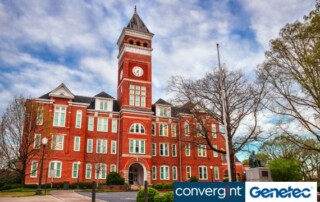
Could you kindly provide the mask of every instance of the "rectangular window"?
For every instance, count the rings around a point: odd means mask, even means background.
[[[111,143],[111,154],[115,154],[118,152],[116,151],[117,145],[117,141],[112,140]]]
[[[169,172],[169,166],[160,166],[160,180],[170,180],[169,175],[170,177]]]
[[[116,165],[112,164],[110,167],[110,172],[116,172]]]
[[[172,168],[172,178],[173,180],[177,180],[177,168],[178,167],[174,166]]]
[[[217,138],[216,127],[215,123],[214,125],[213,123],[211,126],[212,134],[212,136],[213,138]]]
[[[218,152],[214,151],[213,152],[213,157],[217,158],[218,156]],[[217,145],[213,145],[213,148],[217,149]]]
[[[96,153],[107,153],[107,140],[103,139],[97,139],[96,149]]]
[[[191,154],[190,149],[190,144],[188,143],[186,144],[185,145],[185,154],[186,156],[190,156],[190,152]]]
[[[107,105],[108,107],[107,103],[108,105],[107,101],[100,101],[100,108],[98,109],[105,111],[107,111]]]
[[[54,119],[53,126],[63,127],[65,126],[66,112],[66,107],[59,106],[55,106],[54,113]]]
[[[118,123],[117,119],[112,119],[112,133],[116,133],[117,131],[117,123]]]
[[[152,123],[152,135],[155,136],[156,135],[156,131],[155,133],[156,129],[156,123]]]
[[[49,176],[52,176],[52,178],[61,178],[62,163],[58,161],[53,161],[51,162],[50,163],[50,172]],[[51,173],[52,172],[54,173]]]
[[[201,157],[206,157],[207,156],[207,152],[206,145],[201,144],[199,145],[198,146],[198,156]]]
[[[214,167],[215,179],[215,180],[219,180],[220,179],[219,174],[219,167]]]
[[[159,136],[168,136],[168,124],[159,124]]]
[[[51,149],[54,150],[63,150],[64,142],[64,136],[62,135],[52,135],[51,145]]]
[[[99,163],[95,165],[97,166],[96,167],[95,171],[96,171],[95,173],[96,179],[106,179],[106,173],[107,169],[106,168],[106,164]]]
[[[205,166],[199,166],[199,179],[202,180],[206,180],[207,178],[207,167]]]
[[[41,139],[41,134],[35,134],[34,137],[34,149],[40,149]]]
[[[87,179],[91,179],[91,177],[92,165],[89,163],[87,163],[86,166],[86,171],[85,178]]]
[[[160,146],[160,156],[169,156],[169,144],[161,143]]]
[[[168,114],[168,109],[166,108],[160,108],[160,116],[162,116],[167,117],[169,113]]]
[[[42,125],[43,123],[43,116],[44,110],[43,106],[42,106],[38,108],[37,117],[36,124],[38,125]]]
[[[190,166],[186,166],[186,176],[188,180],[190,179],[191,175],[191,167]]]
[[[79,166],[78,162],[73,162],[72,167],[72,178],[78,178],[78,172],[79,168],[80,164]]]
[[[93,131],[94,129],[94,117],[89,117],[88,120],[88,131]]]
[[[176,125],[171,125],[171,135],[172,137],[176,137]]]
[[[76,124],[75,128],[81,128],[82,116],[82,111],[80,110],[79,109],[76,113]]]
[[[143,154],[145,154],[145,140],[130,140],[129,143],[130,153]]]
[[[30,177],[33,178],[37,177],[38,162],[36,161],[32,161],[31,166],[31,172]]]
[[[107,132],[108,130],[108,119],[106,118],[98,118],[98,120],[97,131],[102,132]]]
[[[154,143],[152,143],[152,156],[156,156],[156,144]]]
[[[172,144],[172,156],[175,157],[177,156],[176,144]]]
[[[145,107],[146,105],[146,87],[142,86],[130,85],[129,90],[129,99],[130,97],[129,104],[132,106]]]
[[[190,131],[189,124],[186,122],[184,126],[185,137],[186,136],[190,136]]]
[[[80,136],[75,136],[74,139],[74,151],[80,151]]]
[[[92,153],[93,151],[93,139],[87,139],[87,153]]]
[[[157,178],[157,172],[156,174],[157,170],[156,172],[156,166],[152,166],[152,180],[156,180]]]

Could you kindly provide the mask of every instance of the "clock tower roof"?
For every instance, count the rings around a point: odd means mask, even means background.
[[[146,26],[137,13],[136,8],[135,6],[135,11],[131,19],[126,28],[146,33],[151,33]]]

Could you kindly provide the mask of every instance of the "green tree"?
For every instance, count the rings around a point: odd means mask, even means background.
[[[277,158],[279,159],[275,159],[269,162],[267,166],[269,167],[273,181],[300,181],[301,179],[301,168],[300,164],[297,160],[293,159],[289,159]]]

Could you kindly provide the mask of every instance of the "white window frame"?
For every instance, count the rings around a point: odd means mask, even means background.
[[[72,177],[73,179],[78,178],[79,170],[80,164],[79,166],[78,162],[73,162],[72,165]]]
[[[94,131],[94,117],[88,117],[88,131]]]
[[[92,164],[91,163],[87,163],[86,166],[85,180],[86,179],[91,179],[92,177]],[[89,178],[88,176],[89,173]]]
[[[129,141],[129,153],[134,154],[145,154],[145,140],[131,139]],[[137,150],[138,147],[138,152]]]
[[[214,167],[214,170],[215,180],[219,180],[220,178],[219,167]]]
[[[52,169],[55,173],[54,175],[51,175],[51,173],[48,175],[53,177],[51,178],[61,178],[62,174],[62,161],[50,161],[49,164],[49,171],[50,173]],[[60,170],[57,169],[57,165],[60,164]],[[51,164],[52,165],[53,163],[53,170],[52,168]]]
[[[54,115],[53,122],[53,126],[58,127],[65,127],[66,120],[67,108],[68,107],[62,106],[55,106],[54,109]]]
[[[98,118],[97,131],[100,132],[108,132],[108,118],[104,118],[100,117]]]
[[[157,167],[156,166],[152,166],[152,180],[156,180],[157,178]]]
[[[160,123],[159,126],[159,136],[166,136],[167,137],[169,132],[168,131],[168,124],[166,123]]]
[[[99,103],[100,101],[99,106],[99,110],[103,111],[107,111],[108,109],[108,101],[101,101],[100,99]]]
[[[171,127],[171,135],[172,137],[176,137],[177,132],[176,128],[176,124],[172,124]]]
[[[177,166],[172,166],[172,180],[177,180],[178,176],[177,178],[178,174]]]
[[[113,154],[117,154],[117,141],[115,140],[111,140],[111,149],[110,153]]]
[[[152,136],[156,136],[156,123],[152,123],[152,129],[151,127],[152,131],[151,132]]]
[[[162,165],[161,167],[160,165],[160,180],[170,180],[170,167],[166,165]]]
[[[44,116],[43,118],[44,113],[44,109],[43,106],[40,106],[38,109],[37,114],[36,125],[42,125],[43,124],[43,120]]]
[[[190,136],[190,126],[188,122],[185,122],[184,125],[184,135],[186,136]]]
[[[115,164],[111,164],[110,167],[110,172],[117,172],[116,165]]]
[[[61,150],[61,152],[64,148],[64,135],[54,134],[52,136],[51,145],[51,149],[54,150]],[[58,142],[61,146],[61,148],[56,145],[58,145],[57,142],[57,138],[59,138]]]
[[[198,151],[198,157],[207,157],[207,150],[206,145],[202,144],[198,144],[200,145],[197,145]]]
[[[87,139],[87,153],[92,153],[93,151],[93,139]]]
[[[191,166],[186,166],[186,178],[188,181],[191,177],[192,175],[191,171],[193,170],[191,170]]]
[[[156,143],[152,143],[152,156],[156,156],[157,154],[157,148]]]
[[[135,123],[131,125],[130,128],[129,132],[131,133],[138,134],[145,134],[145,128],[142,124],[138,123]]]
[[[132,106],[142,107],[146,107],[146,88],[145,86],[131,85],[129,87],[129,105]]]
[[[199,175],[199,180],[207,180],[208,178],[208,171],[207,166],[200,166],[198,167]]]
[[[172,157],[177,157],[177,145],[176,144],[172,144]]]
[[[31,164],[30,174],[30,178],[36,178],[37,176],[38,165],[39,165],[38,161],[32,161]],[[34,167],[35,165],[35,169]]]
[[[214,151],[213,152],[213,156],[214,158],[218,158],[218,152]],[[213,148],[217,149],[217,145],[213,145],[212,144]]]
[[[191,147],[190,143],[186,143],[185,146],[185,156],[191,156]]]
[[[105,154],[107,153],[107,142],[109,142],[105,139],[97,139],[96,142],[96,153]]]
[[[95,179],[106,179],[107,168],[107,164],[102,163],[98,163],[96,164],[95,165]],[[99,170],[99,177],[98,174],[98,168]],[[105,170],[102,169],[105,168]]]
[[[159,146],[159,155],[161,156],[168,157],[169,155],[169,144],[167,143],[160,143]]]
[[[41,134],[37,133],[35,134],[34,135],[34,149],[40,149],[41,143]]]
[[[74,151],[80,151],[81,137],[79,136],[75,136],[74,139]]]
[[[81,128],[82,122],[82,111],[81,110],[77,110],[76,113],[76,119],[75,128]]]
[[[212,138],[216,139],[217,137],[216,124],[211,124]]]
[[[118,120],[116,119],[112,119],[112,133],[116,133],[117,131]]]

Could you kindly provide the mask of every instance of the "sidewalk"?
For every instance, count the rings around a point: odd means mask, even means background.
[[[51,195],[41,196],[20,197],[6,197],[0,198],[0,202],[91,202],[91,198],[84,196],[81,195],[76,193],[72,190],[57,190],[51,192]],[[105,201],[97,199],[96,198],[96,202],[105,202]]]

